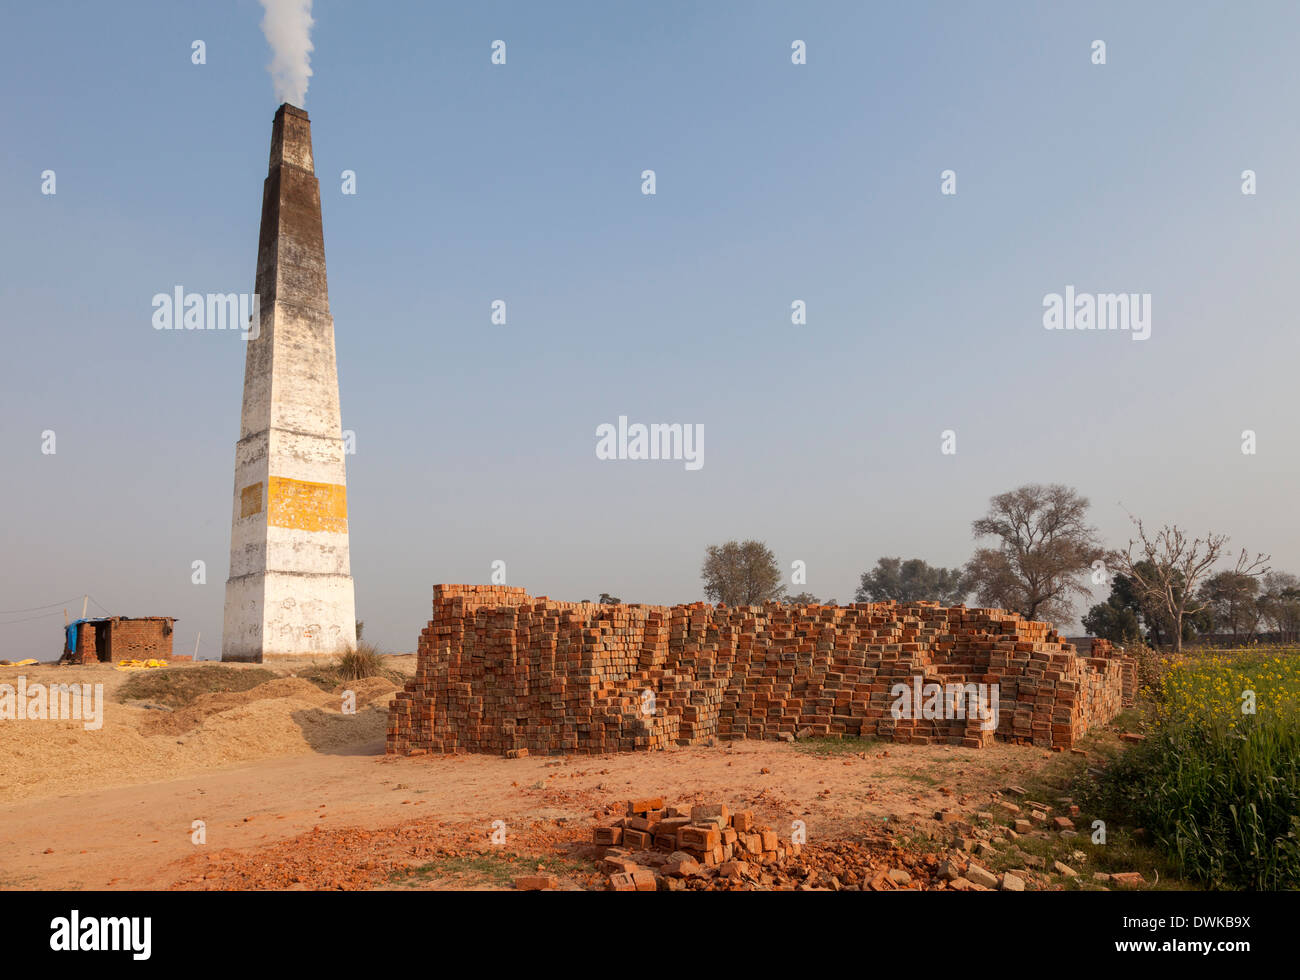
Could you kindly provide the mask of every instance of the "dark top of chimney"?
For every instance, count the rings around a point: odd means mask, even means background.
[[[314,163],[312,150],[310,121],[306,111],[285,102],[277,110],[273,123],[269,171],[283,165],[294,166],[314,174]]]

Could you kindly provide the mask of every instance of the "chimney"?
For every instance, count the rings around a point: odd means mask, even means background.
[[[350,566],[344,448],[342,438],[333,325],[329,309],[319,189],[314,170],[309,117],[305,111],[286,103],[275,114],[263,197],[256,278],[260,315],[257,334],[247,341],[240,438],[236,451],[230,563],[222,644],[222,660],[261,662],[266,656],[336,654],[355,649],[355,608]]]
[[[274,116],[269,169],[271,173],[284,162],[314,175],[309,117],[306,111],[284,102]]]

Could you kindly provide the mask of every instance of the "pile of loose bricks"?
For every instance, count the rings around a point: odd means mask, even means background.
[[[667,852],[667,859],[653,861],[663,876],[688,878],[714,867],[724,877],[738,877],[749,872],[750,866],[777,865],[799,854],[802,845],[781,840],[775,831],[757,826],[752,811],[733,812],[723,803],[665,807],[662,797],[628,801],[627,815],[606,826],[594,828],[593,843],[605,848],[604,861],[614,891],[657,890],[658,877],[643,861],[647,852]]]
[[[393,754],[476,752],[522,755],[648,750],[720,740],[872,735],[912,744],[948,743],[980,748],[996,735],[979,718],[894,718],[892,689],[898,684],[998,684],[998,738],[1060,750],[1070,747],[1092,726],[1111,720],[1122,708],[1136,676],[1134,662],[1099,644],[1084,658],[1050,626],[1007,611],[921,602],[725,607],[700,603],[672,606],[556,602],[505,586],[436,585],[432,620],[420,636],[416,675],[391,703],[386,748]]]
[[[666,806],[662,797],[628,800],[623,815],[595,829],[584,856],[595,858],[610,891],[858,890],[885,891],[949,887],[939,875],[941,864],[937,854],[908,851],[887,835],[828,841],[810,846],[782,836],[757,822],[752,810],[733,811],[723,802]],[[559,875],[542,871],[514,878],[515,889],[546,890],[560,887]]]

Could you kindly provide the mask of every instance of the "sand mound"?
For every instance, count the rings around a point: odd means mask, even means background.
[[[171,779],[247,761],[315,752],[338,753],[372,745],[381,753],[387,722],[387,704],[398,686],[381,677],[343,684],[333,694],[302,678],[283,677],[244,691],[201,695],[193,705],[171,712],[105,700],[102,729],[86,730],[80,721],[25,721],[0,724],[0,756],[6,776],[0,787],[0,801],[30,799],[112,786]],[[356,692],[356,713],[343,715],[343,690]]]
[[[336,694],[346,689],[350,689],[355,692],[358,705],[381,702],[386,709],[395,692],[401,689],[401,685],[395,684],[384,677],[373,677],[340,684],[336,689]]]
[[[199,727],[210,717],[266,700],[293,701],[304,707],[326,708],[329,704],[339,710],[341,698],[327,693],[311,682],[298,678],[280,678],[259,685],[246,691],[218,692],[198,696],[192,705],[171,712],[157,711],[141,725],[141,731],[147,735],[183,734]]]

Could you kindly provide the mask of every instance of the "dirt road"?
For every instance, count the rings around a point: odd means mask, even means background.
[[[193,876],[195,863],[206,855],[233,850],[251,857],[315,828],[383,828],[415,821],[440,842],[476,848],[486,842],[497,819],[503,821],[516,849],[541,848],[562,826],[574,834],[631,796],[660,795],[676,800],[720,799],[749,808],[776,827],[804,820],[810,840],[839,837],[885,823],[898,834],[939,808],[982,805],[1000,788],[1027,778],[1042,765],[1046,754],[1040,749],[999,744],[979,751],[945,746],[901,746],[885,743],[795,744],[742,742],[640,755],[517,759],[477,756],[395,758],[384,756],[382,742],[375,741],[339,750],[258,761],[159,782],[107,788],[0,805],[0,889],[162,889]],[[203,820],[207,843],[192,843],[195,820]]]

